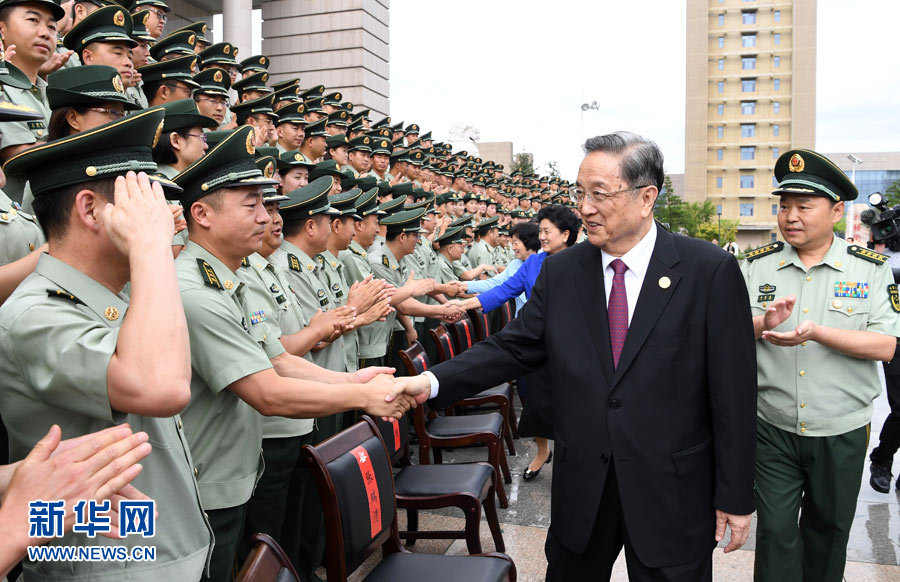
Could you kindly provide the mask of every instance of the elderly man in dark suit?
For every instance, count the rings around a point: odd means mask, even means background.
[[[630,580],[712,581],[712,549],[732,529],[726,552],[739,548],[747,539],[752,511],[756,420],[756,365],[752,323],[746,289],[735,257],[708,243],[667,232],[653,221],[653,207],[664,179],[663,157],[656,144],[630,132],[619,132],[587,140],[578,176],[577,199],[589,239],[546,260],[524,311],[504,330],[410,382],[410,390],[430,388],[431,405],[437,408],[546,364],[551,372],[556,449],[552,490],[552,523],[547,536],[548,580],[605,580],[624,545]]]

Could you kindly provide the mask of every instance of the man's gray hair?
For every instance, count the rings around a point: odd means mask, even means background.
[[[656,143],[632,132],[624,131],[618,131],[610,134],[589,138],[584,145],[585,153],[602,152],[619,156],[619,173],[629,186],[635,187],[645,185],[651,185],[656,186],[658,191],[662,190],[665,175],[663,154]]]

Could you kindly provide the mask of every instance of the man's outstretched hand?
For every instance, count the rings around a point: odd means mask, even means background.
[[[430,397],[431,387],[429,379],[424,375],[421,374],[416,376],[395,378],[395,386],[397,395],[404,394],[413,398],[417,405],[421,405]]]

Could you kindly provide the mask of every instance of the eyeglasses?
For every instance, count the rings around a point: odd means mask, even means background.
[[[189,137],[193,137],[199,139],[204,143],[207,143],[207,136],[205,133],[197,134],[187,133],[186,136]]]
[[[168,17],[164,11],[157,9],[149,9],[149,12],[152,12],[161,23],[167,23]]]
[[[213,104],[217,106],[228,107],[230,106],[230,102],[228,99],[221,97],[218,98],[199,95],[194,97],[196,101],[205,101]]]
[[[595,204],[601,204],[604,202],[612,199],[623,193],[641,189],[652,185],[640,185],[642,186],[631,187],[611,192],[607,192],[597,191],[587,194],[582,190],[576,190],[574,194],[570,197],[580,205],[587,197]]]
[[[125,116],[125,111],[111,108],[91,107],[87,110],[99,113],[106,114],[110,116],[114,119],[119,119]]]
[[[170,83],[163,83],[162,85],[167,87],[174,92],[174,91],[179,90],[188,94],[189,96],[192,92],[192,89],[183,84],[180,84],[176,82]]]

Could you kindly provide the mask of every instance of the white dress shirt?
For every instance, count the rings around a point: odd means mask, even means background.
[[[616,258],[620,258],[628,268],[624,275],[625,286],[628,308],[628,320],[630,324],[646,273],[651,259],[657,236],[657,227],[654,221],[647,234],[631,249],[620,257],[614,257],[601,249],[607,307],[613,282],[614,272],[610,265]],[[439,389],[439,381],[429,370],[422,373],[430,380],[431,398],[437,396]]]

